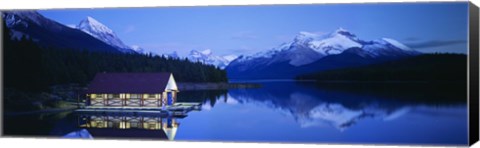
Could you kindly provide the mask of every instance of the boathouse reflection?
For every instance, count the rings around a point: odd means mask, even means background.
[[[93,138],[130,138],[153,139],[174,140],[176,132],[179,126],[176,117],[168,116],[138,116],[116,115],[78,115],[79,127],[86,129]]]

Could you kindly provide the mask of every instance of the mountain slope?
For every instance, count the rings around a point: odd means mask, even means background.
[[[210,65],[213,65],[219,68],[224,69],[229,63],[235,59],[236,59],[236,56],[232,55],[222,56],[218,56],[213,54],[212,50],[208,49],[202,51],[192,50],[191,50],[189,55],[188,55],[187,59],[193,62],[199,62]]]
[[[241,56],[230,63],[226,69],[230,78],[239,79],[269,79],[273,78],[290,79],[302,74],[331,69],[346,67],[358,66],[391,60],[394,60],[406,57],[414,56],[422,54],[392,39],[384,38],[378,40],[368,41],[360,40],[355,34],[351,33],[344,29],[340,28],[328,34],[321,35],[307,32],[301,32],[289,43],[285,43],[271,50],[265,52],[261,52],[251,56]]]
[[[93,18],[88,16],[88,17],[80,22],[76,27],[77,29],[81,30],[86,33],[87,33],[96,38],[116,48],[120,51],[126,53],[135,53],[135,49],[131,47],[124,44],[118,37],[113,30],[112,30],[103,24]],[[139,47],[135,48],[138,49]]]
[[[49,19],[34,11],[4,11],[2,14],[2,18],[5,20],[7,28],[10,29],[10,37],[14,39],[27,38],[32,40],[43,47],[64,48],[83,50],[106,52],[118,53],[117,48],[111,46],[97,39],[86,33],[76,29],[71,28]]]

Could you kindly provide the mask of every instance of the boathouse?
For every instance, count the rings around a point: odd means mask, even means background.
[[[174,77],[171,73],[98,73],[90,84],[86,92],[86,106],[121,107],[163,107],[173,105],[176,101],[178,90]]]

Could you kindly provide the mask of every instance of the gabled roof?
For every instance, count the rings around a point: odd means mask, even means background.
[[[98,73],[90,84],[86,92],[87,93],[160,93],[164,92],[170,78],[171,73]]]

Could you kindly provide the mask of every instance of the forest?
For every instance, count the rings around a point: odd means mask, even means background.
[[[66,105],[61,104],[62,100],[76,100],[77,96],[79,90],[84,90],[97,73],[110,72],[172,72],[177,82],[192,82],[196,83],[209,82],[227,82],[226,72],[214,66],[204,64],[200,62],[192,62],[187,59],[171,58],[149,54],[136,54],[101,52],[94,49],[62,49],[47,47],[41,47],[33,40],[24,36],[20,39],[11,39],[9,30],[3,23],[3,76],[4,106],[7,111],[19,110],[19,111],[44,109],[49,108],[56,108]]]
[[[370,65],[359,67],[336,69],[309,74],[297,77],[297,79],[304,80],[315,80],[319,82],[332,81],[345,81],[349,82],[354,81],[394,81],[409,82],[413,81],[426,82],[467,82],[467,55],[463,54],[441,53],[433,53],[431,54],[425,54],[408,58],[377,64]]]
[[[191,62],[186,59],[176,59],[155,55],[133,54],[98,52],[83,49],[64,49],[42,48],[29,39],[25,38],[18,40],[9,40],[8,32],[4,30],[4,73],[5,87],[10,88],[14,88],[27,91],[43,91],[53,85],[75,83],[85,86],[92,80],[96,73],[107,72],[172,72],[177,82],[227,82],[226,72],[214,66],[208,65],[198,62]]]

